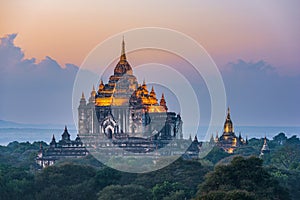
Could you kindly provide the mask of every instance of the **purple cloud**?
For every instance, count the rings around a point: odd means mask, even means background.
[[[28,59],[24,57],[24,53],[20,48],[15,46],[14,40],[18,34],[11,34],[1,38],[0,51],[0,91],[1,95],[0,114],[0,118],[19,122],[32,123],[72,123],[71,97],[74,79],[77,73],[78,67],[72,64],[66,64],[64,68],[59,65],[55,60],[47,56],[42,61],[37,64],[35,58]]]
[[[221,72],[224,80],[227,94],[228,104],[232,107],[236,121],[241,124],[258,125],[299,125],[300,119],[300,109],[299,105],[300,99],[300,75],[289,76],[285,75],[280,75],[276,72],[276,68],[263,61],[253,62],[248,62],[241,60],[236,61],[228,64],[225,69]]]

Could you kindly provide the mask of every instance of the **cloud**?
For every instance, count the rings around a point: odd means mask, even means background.
[[[300,99],[300,75],[295,75],[291,76],[285,75],[280,75],[276,72],[275,68],[264,61],[252,62],[247,62],[239,59],[238,61],[229,63],[221,72],[224,80],[227,94],[228,103],[232,108],[235,121],[240,124],[259,125],[299,125],[300,119],[300,109],[299,105]]]
[[[41,62],[37,63],[35,58],[28,59],[24,57],[24,54],[21,48],[15,46],[14,41],[18,34],[10,34],[1,38],[0,51],[0,92],[1,96],[0,113],[0,118],[19,122],[32,123],[72,123],[72,97],[71,99],[73,84],[78,68],[78,67],[72,64],[66,64],[65,67],[60,66],[53,58],[46,56]]]

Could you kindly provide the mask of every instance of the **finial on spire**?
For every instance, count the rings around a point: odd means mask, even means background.
[[[227,111],[227,115],[226,119],[229,120],[230,120],[230,108],[228,106]]]
[[[122,43],[122,47],[120,61],[125,61],[126,60],[125,47],[124,35],[123,34]]]
[[[82,92],[82,97],[80,98],[85,99],[84,92]]]
[[[90,96],[89,101],[93,101],[95,96],[96,96],[96,93],[94,85],[93,86],[91,93],[91,98]]]
[[[265,133],[264,142],[265,145],[267,142],[267,138]]]
[[[63,130],[67,131],[67,125],[65,125],[65,129]]]

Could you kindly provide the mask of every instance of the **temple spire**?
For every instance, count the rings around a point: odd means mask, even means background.
[[[163,106],[167,112],[167,110],[168,110],[165,99],[164,94],[163,92],[161,98],[160,102],[160,106]]]
[[[228,106],[227,111],[227,119],[230,119],[230,108]]]
[[[121,52],[120,61],[126,61],[125,47],[124,37],[123,35],[122,44],[122,48]]]
[[[96,93],[94,85],[93,86],[91,93],[91,97],[95,97],[96,95]]]
[[[230,108],[228,107],[227,111],[227,115],[224,125],[224,133],[230,133],[234,132],[233,125],[232,120],[231,122],[230,112]]]
[[[98,88],[98,93],[100,93],[104,88],[105,87],[103,83],[103,82],[102,78]]]

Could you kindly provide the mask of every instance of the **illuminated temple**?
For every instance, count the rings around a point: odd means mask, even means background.
[[[220,137],[216,136],[215,141],[217,146],[218,146],[228,153],[232,153],[238,148],[247,143],[247,139],[246,142],[242,137],[240,133],[239,137],[237,137],[234,132],[234,129],[232,121],[230,115],[230,110],[228,107],[226,119],[224,125],[223,133]]]
[[[142,84],[138,83],[137,79],[133,74],[132,68],[127,60],[125,50],[125,43],[123,38],[120,58],[114,69],[113,73],[106,84],[101,80],[97,91],[93,88],[90,96],[87,102],[83,92],[78,109],[78,129],[80,137],[84,140],[87,147],[92,146],[103,146],[106,140],[112,141],[120,146],[124,146],[129,149],[135,152],[150,152],[167,144],[169,140],[177,139],[178,140],[183,140],[182,127],[183,123],[180,115],[173,112],[169,112],[164,94],[158,100],[154,87],[149,88],[144,80]],[[96,144],[95,141],[105,141]]]

